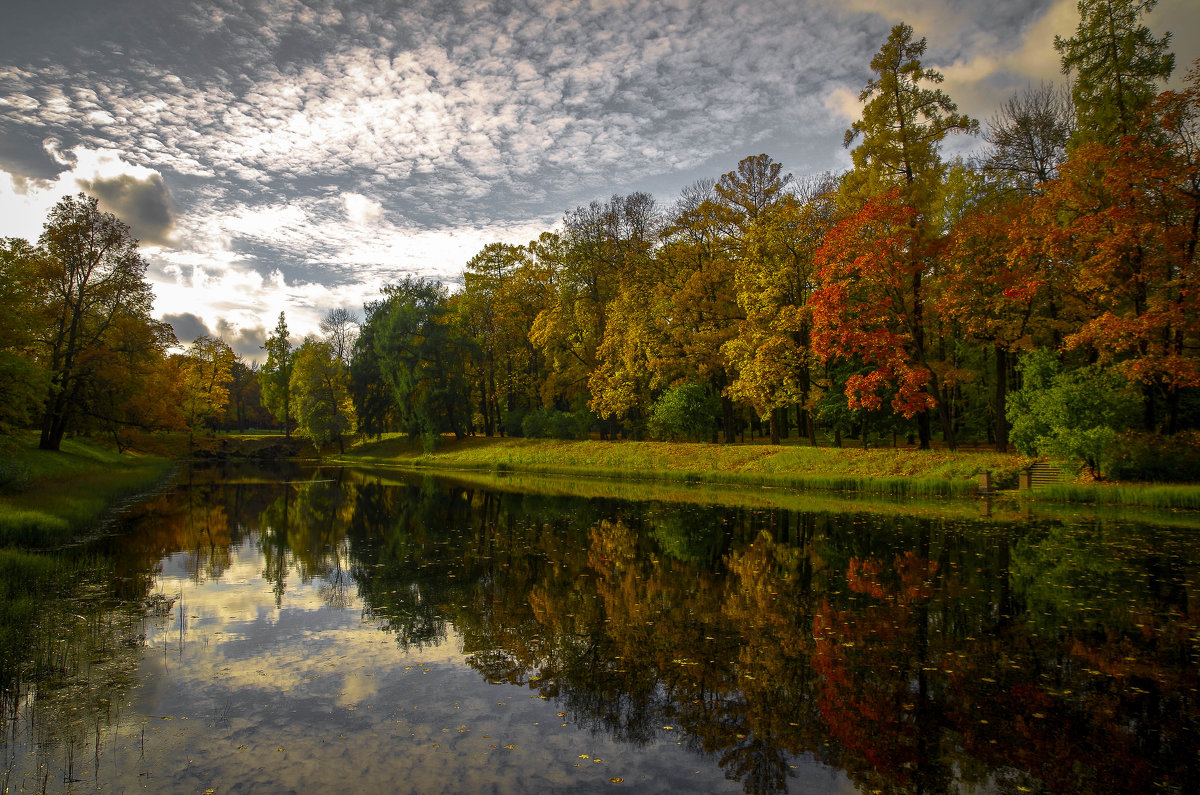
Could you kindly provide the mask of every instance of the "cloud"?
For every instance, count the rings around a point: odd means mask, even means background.
[[[378,223],[383,215],[383,208],[379,202],[357,193],[347,193],[342,195],[342,202],[347,218],[352,224],[366,226]]]
[[[162,316],[162,320],[170,324],[174,330],[177,339],[182,343],[187,344],[202,336],[213,336],[212,332],[200,317],[189,312],[177,314],[166,314]]]
[[[93,179],[78,178],[77,182],[83,190],[99,199],[102,209],[112,213],[129,225],[134,236],[142,242],[164,245],[173,245],[174,220],[170,195],[160,174],[155,173],[142,180],[127,173],[108,178],[100,177]]]

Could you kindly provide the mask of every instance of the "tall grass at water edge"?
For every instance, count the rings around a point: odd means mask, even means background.
[[[1152,508],[1183,509],[1200,509],[1200,485],[1178,485],[1156,484],[1139,485],[1107,484],[1048,484],[1033,491],[1031,497],[1041,500],[1076,503],[1115,504]]]

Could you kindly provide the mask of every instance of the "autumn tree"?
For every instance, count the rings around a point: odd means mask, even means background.
[[[99,346],[111,345],[117,326],[124,321],[148,323],[152,300],[151,288],[144,278],[147,263],[138,252],[138,241],[131,235],[128,227],[111,214],[99,212],[97,199],[83,195],[63,198],[52,210],[39,240],[45,270],[40,289],[39,358],[49,375],[49,390],[44,399],[39,447],[58,451],[64,434],[76,417],[85,395],[95,358],[88,354]]]
[[[267,353],[267,358],[259,373],[263,403],[277,420],[282,424],[285,436],[290,437],[291,421],[293,416],[290,387],[293,362],[293,351],[286,322],[285,313],[281,312],[276,327],[267,339],[264,349]]]
[[[862,139],[852,153],[854,168],[843,180],[844,194],[860,209],[840,225],[821,250],[821,285],[813,300],[820,305],[815,332],[829,348],[817,342],[817,349],[843,355],[858,354],[877,369],[848,383],[850,402],[873,406],[884,383],[896,383],[895,409],[908,417],[917,416],[921,449],[930,447],[929,411],[938,407],[946,444],[955,445],[944,382],[932,364],[934,357],[927,308],[927,279],[934,274],[935,244],[940,233],[933,206],[946,170],[940,155],[940,143],[950,132],[975,132],[979,124],[958,112],[955,103],[936,86],[944,80],[940,72],[920,66],[927,40],[913,41],[912,27],[898,23],[870,64],[875,74],[859,96],[865,104],[862,117],[845,133],[845,146]],[[886,352],[885,345],[901,346]]]
[[[181,408],[186,425],[192,432],[223,416],[229,400],[229,388],[232,381],[232,369],[237,356],[223,340],[202,335],[191,344],[181,363],[182,383],[182,401]]]
[[[730,395],[750,403],[765,418],[769,418],[771,444],[780,443],[780,414],[793,405],[799,406],[802,421],[800,425],[812,444],[816,444],[811,400],[813,392],[811,336],[812,324],[808,301],[815,284],[814,258],[824,236],[834,223],[836,182],[831,177],[811,181],[805,195],[790,194],[765,207],[750,226],[735,271],[737,301],[745,316],[736,335],[721,348],[738,374],[727,390]]]

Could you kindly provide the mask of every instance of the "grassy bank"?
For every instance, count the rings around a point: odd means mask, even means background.
[[[736,444],[730,445],[653,442],[618,442],[472,438],[455,441],[447,440],[436,450],[428,453],[407,439],[397,437],[358,444],[342,456],[330,456],[327,460],[356,464],[400,466],[404,468],[578,476],[733,486],[768,486],[908,497],[934,497],[976,494],[980,473],[991,472],[994,488],[1015,489],[1019,471],[1030,463],[1024,456],[991,452],[902,449],[817,448],[799,445]],[[1200,485],[1121,484],[1064,482],[1019,495],[1022,500],[1115,505],[1170,509],[1200,509]]]
[[[903,496],[938,496],[971,494],[977,489],[978,474],[990,471],[999,482],[1016,482],[1016,473],[1025,461],[1017,456],[983,452],[920,451],[913,449],[844,449],[756,444],[722,445],[656,442],[618,442],[472,438],[449,442],[430,453],[400,437],[361,444],[334,460],[360,464],[383,464],[422,468],[578,475],[596,478],[644,479],[661,481],[848,491]]]
[[[35,436],[21,437],[16,449],[6,452],[5,483],[0,486],[0,546],[45,547],[63,543],[87,528],[115,501],[150,487],[164,476],[171,462],[163,457],[129,453],[120,454],[98,443],[79,439],[65,439],[59,452],[37,450]]]

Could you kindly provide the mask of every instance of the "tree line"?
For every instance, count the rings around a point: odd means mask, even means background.
[[[1156,39],[1141,21],[1155,2],[1082,0],[1076,33],[1054,39],[1069,86],[1033,86],[1008,100],[984,124],[961,113],[940,86],[943,75],[921,64],[927,42],[899,23],[871,61],[862,115],[844,135],[854,165],[844,173],[795,178],[765,153],[745,158],[731,172],[687,186],[671,207],[637,192],[566,212],[561,226],[524,245],[488,244],[465,265],[461,290],[416,277],[390,284],[359,321],[346,308],[331,311],[317,334],[293,350],[283,314],[267,343],[261,370],[242,364],[222,341],[203,337],[175,356],[170,329],[150,318],[143,263],[127,230],[85,197],[63,199],[36,245],[5,240],[2,346],[3,424],[40,423],[43,447],[56,448],[64,429],[225,425],[238,394],[238,423],[261,423],[263,407],[286,429],[296,428],[319,444],[399,430],[432,445],[444,434],[735,440],[746,437],[894,443],[902,436],[923,448],[969,442],[1075,459],[1097,473],[1111,464],[1118,440],[1141,455],[1195,444],[1200,417],[1200,320],[1196,246],[1200,233],[1200,65],[1190,70],[1183,91],[1158,91],[1175,69],[1168,36]],[[941,145],[950,134],[983,135],[984,152],[971,160],[944,158]]]

